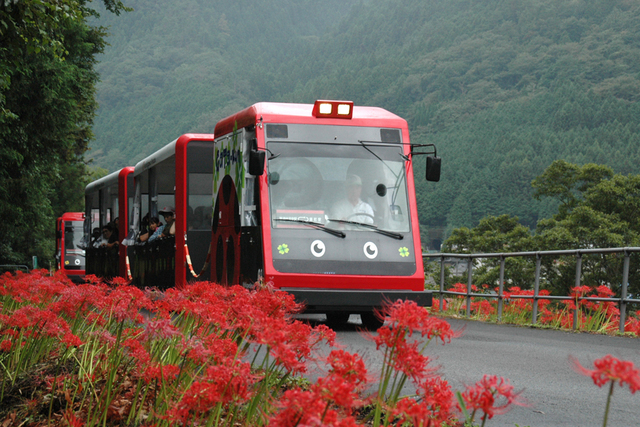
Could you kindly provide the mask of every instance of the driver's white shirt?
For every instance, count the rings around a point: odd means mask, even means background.
[[[359,199],[357,204],[355,206],[347,200],[343,199],[334,206],[331,218],[343,220],[347,220],[364,223],[373,224],[374,220],[373,221],[374,213],[372,207],[367,203]],[[366,215],[356,215],[358,214],[368,214]]]

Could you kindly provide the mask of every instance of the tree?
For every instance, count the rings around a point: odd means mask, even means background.
[[[490,216],[483,218],[477,226],[471,229],[465,227],[454,230],[443,246],[443,252],[464,253],[503,253],[525,251],[530,250],[533,241],[530,229],[518,222],[518,218],[504,214],[499,216]],[[523,288],[529,288],[534,269],[531,262],[525,258],[506,258],[505,263],[505,280],[511,286],[517,286]],[[477,284],[498,286],[500,258],[485,258],[474,262],[474,280]]]
[[[543,174],[534,179],[531,185],[535,189],[534,198],[539,200],[543,197],[551,197],[559,199],[561,204],[559,207],[559,217],[564,217],[575,207],[582,202],[581,196],[591,188],[604,180],[609,179],[613,176],[613,170],[609,167],[601,165],[591,164],[587,164],[581,167],[575,164],[569,163],[564,160],[556,160],[545,170]]]
[[[456,229],[445,242],[443,251],[473,253],[560,250],[640,246],[640,224],[637,220],[640,209],[640,175],[627,175],[615,174],[611,168],[602,165],[588,164],[581,166],[561,160],[554,162],[532,182],[535,198],[548,197],[558,199],[560,203],[558,213],[551,218],[538,221],[534,236],[515,218],[504,215],[497,217],[486,217],[473,229],[464,228]],[[605,284],[610,286],[612,290],[619,292],[623,266],[623,254],[583,255],[581,283],[594,286]],[[575,283],[576,262],[573,256],[559,257],[543,257],[541,269],[541,286],[559,295],[567,295]],[[507,268],[505,277],[513,283],[523,288],[532,287],[534,259],[517,258],[512,261],[512,269]],[[478,271],[475,280],[484,283],[497,283],[496,262],[488,261]],[[640,292],[640,263],[637,257],[632,257],[629,292],[634,294]]]
[[[82,208],[81,190],[85,184],[85,167],[83,155],[92,136],[91,125],[96,110],[95,87],[98,76],[94,70],[95,55],[103,50],[105,33],[103,28],[90,27],[87,23],[88,17],[97,15],[85,0],[64,0],[53,2],[42,0],[5,1],[0,6],[0,33],[2,40],[0,51],[0,217],[4,219],[0,223],[0,264],[26,264],[33,255],[46,258],[52,256],[55,218],[64,212]],[[126,9],[119,0],[103,0],[108,10],[117,14]]]

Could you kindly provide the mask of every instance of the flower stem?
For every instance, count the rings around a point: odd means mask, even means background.
[[[605,411],[604,419],[603,423],[603,427],[607,426],[608,417],[610,406],[611,397],[613,393],[614,389],[615,381],[611,381],[610,389],[608,394]]]

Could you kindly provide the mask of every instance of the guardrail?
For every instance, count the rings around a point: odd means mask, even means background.
[[[466,316],[470,317],[471,303],[471,297],[494,298],[498,299],[498,321],[501,321],[504,296],[503,292],[505,265],[505,259],[512,257],[536,257],[534,288],[534,295],[509,295],[509,299],[533,299],[532,324],[537,324],[538,300],[542,299],[549,300],[573,300],[577,298],[569,296],[552,296],[548,295],[540,296],[539,293],[541,262],[543,256],[575,255],[576,259],[576,266],[575,287],[581,286],[582,255],[593,254],[624,253],[624,259],[621,292],[621,298],[587,297],[579,297],[578,300],[595,301],[611,301],[619,303],[620,317],[620,332],[624,332],[627,303],[640,303],[640,299],[627,298],[630,258],[631,253],[640,252],[640,247],[627,247],[625,248],[587,249],[501,253],[462,254],[458,253],[437,253],[433,254],[423,253],[423,258],[440,258],[440,288],[438,292],[440,296],[440,310],[442,310],[444,295],[457,295],[466,296]],[[500,258],[499,285],[497,294],[472,293],[473,260],[481,258]],[[447,258],[467,259],[467,271],[468,277],[466,293],[444,290],[445,276],[445,262]],[[573,328],[577,329],[577,317],[574,312],[573,323]]]

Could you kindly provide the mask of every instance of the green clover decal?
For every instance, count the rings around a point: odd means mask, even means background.
[[[403,247],[399,248],[400,257],[408,257],[409,255],[409,251],[407,247]]]
[[[279,253],[284,255],[285,254],[289,252],[289,249],[287,244],[282,244],[277,247]]]

